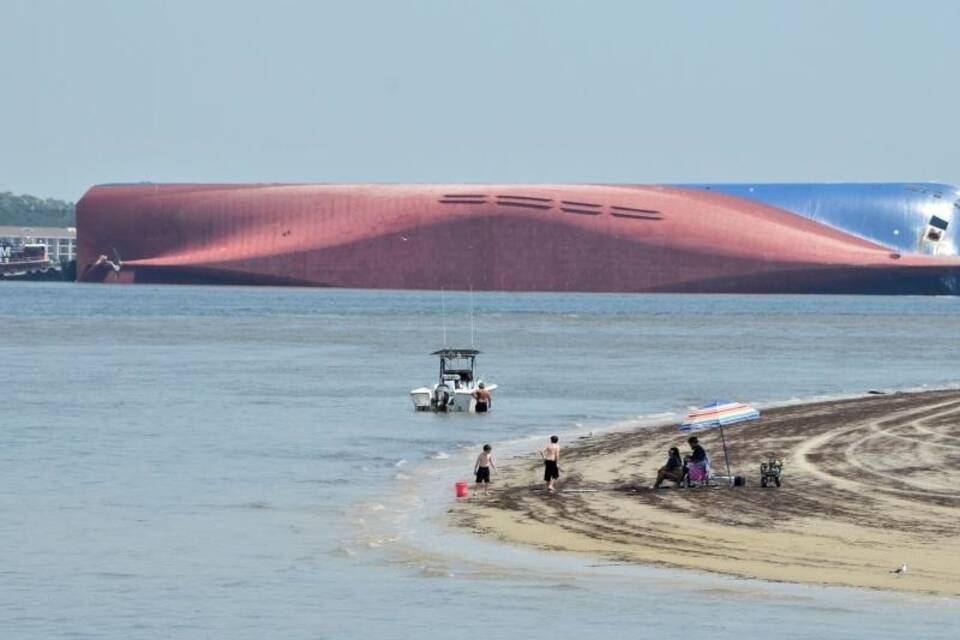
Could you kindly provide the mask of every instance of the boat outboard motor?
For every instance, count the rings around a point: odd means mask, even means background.
[[[437,411],[446,411],[450,400],[450,395],[449,388],[445,385],[439,385],[434,392],[434,406]]]

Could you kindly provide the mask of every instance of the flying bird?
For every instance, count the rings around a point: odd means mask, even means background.
[[[908,569],[908,567],[906,563],[902,563],[897,569],[889,571],[891,572],[889,573],[898,574],[903,574],[907,573]]]

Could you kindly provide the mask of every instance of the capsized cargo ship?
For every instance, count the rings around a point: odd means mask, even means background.
[[[358,288],[592,292],[955,294],[960,292],[960,256],[956,253],[960,193],[956,187],[933,183],[609,185],[491,184],[362,185],[306,184],[136,184],[96,185],[77,204],[78,280],[86,282],[281,285]]]

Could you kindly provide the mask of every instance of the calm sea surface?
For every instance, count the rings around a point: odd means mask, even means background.
[[[565,438],[640,421],[668,420],[699,401],[725,397],[769,403],[864,392],[869,389],[960,383],[960,298],[583,295],[459,293],[6,283],[0,289],[0,501],[0,638],[431,638],[471,637],[956,638],[960,608],[955,600],[759,582],[640,567],[510,547],[444,527],[454,481],[468,476],[478,444],[492,442],[504,465],[509,454],[528,451],[554,431]],[[483,378],[499,384],[493,413],[484,416],[415,414],[407,395],[410,388],[434,382],[437,363],[428,354],[445,343],[470,346],[472,316]]]

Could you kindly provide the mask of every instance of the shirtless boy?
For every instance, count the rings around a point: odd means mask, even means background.
[[[555,484],[559,476],[559,466],[560,448],[558,443],[559,439],[555,434],[550,439],[550,443],[540,452],[544,462],[544,480],[546,484],[546,489],[551,492],[555,491]]]
[[[487,494],[487,488],[490,482],[490,478],[491,470],[496,472],[496,467],[492,455],[492,448],[490,444],[485,444],[475,463],[474,471],[476,478],[476,482],[475,491],[479,492],[482,487],[483,495]]]

